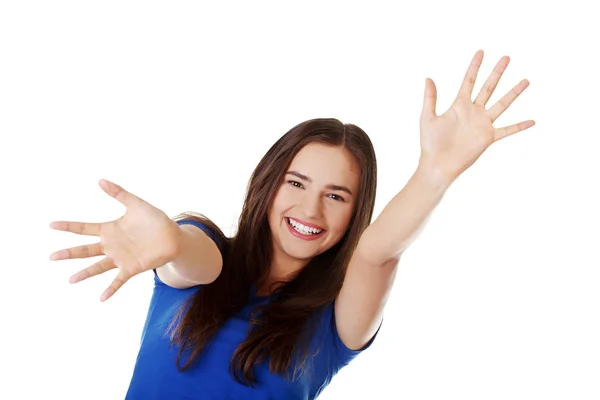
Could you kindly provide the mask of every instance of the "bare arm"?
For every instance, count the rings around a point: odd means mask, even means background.
[[[179,226],[181,233],[178,242],[178,250],[175,259],[171,262],[163,266],[156,269],[157,274],[161,281],[167,285],[179,289],[183,289],[202,284],[208,284],[214,281],[220,274],[222,267],[222,256],[215,242],[201,229],[193,225],[185,224]]]
[[[407,184],[390,202],[375,221],[366,229],[361,238],[348,267],[344,284],[335,302],[336,325],[342,342],[351,349],[360,349],[372,338],[382,321],[384,308],[393,284],[398,264],[402,254],[418,236],[429,220],[432,212],[443,197],[447,189],[447,184],[439,179],[427,169],[419,167]]]
[[[485,107],[509,61],[507,56],[501,58],[474,101],[471,96],[483,56],[483,51],[478,50],[472,59],[458,94],[450,109],[440,116],[436,114],[437,89],[431,79],[426,79],[423,109],[420,119],[420,132],[421,154],[417,170],[404,189],[396,195],[383,211],[377,220],[366,229],[349,264],[345,281],[336,301],[336,323],[341,339],[348,347],[359,348],[368,342],[381,322],[383,310],[389,294],[400,257],[422,231],[432,212],[441,200],[450,185],[483,154],[488,147],[497,141],[534,126],[535,122],[530,120],[497,129],[492,124],[530,84],[524,79],[490,108]]]

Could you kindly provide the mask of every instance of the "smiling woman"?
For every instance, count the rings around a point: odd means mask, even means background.
[[[97,224],[55,223],[53,228],[101,235],[102,243],[94,250],[108,255],[104,260],[74,275],[73,283],[112,268],[120,268],[119,276],[101,297],[105,301],[132,276],[148,270],[155,270],[155,286],[141,346],[127,395],[128,399],[175,398],[186,393],[195,393],[201,398],[275,398],[298,399],[315,398],[327,385],[334,375],[372,342],[376,332],[357,346],[356,334],[365,335],[353,327],[354,314],[348,306],[334,312],[334,306],[361,235],[371,221],[375,198],[377,175],[375,153],[368,135],[355,125],[342,123],[336,119],[314,119],[295,125],[266,152],[251,176],[236,235],[230,239],[206,216],[192,212],[182,213],[171,220],[162,212],[114,183],[102,180],[100,186],[128,208],[122,219],[101,226]],[[79,249],[70,253],[56,252],[52,259],[71,258]]]
[[[316,399],[337,372],[372,344],[377,334],[400,257],[416,237],[452,182],[478,159],[485,149],[496,141],[533,126],[532,120],[501,128],[491,126],[529,84],[524,80],[488,110],[484,108],[508,63],[507,56],[501,59],[474,102],[470,98],[484,52],[476,52],[453,106],[440,117],[435,114],[437,92],[432,80],[427,79],[421,119],[421,155],[416,172],[371,224],[377,183],[376,157],[369,137],[359,127],[332,119],[314,119],[300,123],[283,135],[265,154],[251,176],[236,235],[228,238],[210,219],[201,214],[184,213],[173,218],[112,182],[100,181],[103,190],[126,206],[126,214],[117,220],[100,224],[62,221],[50,224],[55,229],[100,237],[100,243],[62,250],[50,255],[53,260],[107,255],[103,260],[70,277],[73,283],[118,267],[119,274],[100,299],[107,300],[133,276],[153,269],[155,286],[127,399],[197,398],[208,399]]]
[[[315,398],[338,371],[366,347],[367,342],[352,350],[340,337],[340,327],[346,331],[353,318],[352,313],[334,315],[334,304],[343,282],[347,267],[362,233],[368,225],[372,216],[376,187],[376,165],[374,149],[366,133],[356,126],[333,119],[314,119],[298,124],[278,140],[260,161],[251,177],[236,236],[229,239],[206,217],[187,212],[175,218],[180,224],[194,225],[214,239],[224,257],[218,278],[212,282],[193,279],[184,271],[197,270],[201,254],[195,259],[171,261],[171,269],[157,268],[157,284],[186,275],[190,286],[200,285],[199,289],[187,294],[177,316],[159,307],[152,308],[156,318],[182,321],[173,325],[172,340],[181,349],[191,349],[191,355],[182,369],[196,377],[190,391],[206,393],[207,388],[233,398],[266,398],[268,392],[277,398]],[[156,353],[166,353],[169,342],[161,339],[164,350],[147,352],[153,359],[137,363],[129,394],[131,398],[146,397],[150,389],[146,382],[158,379],[151,366],[156,363]],[[163,287],[161,302],[169,306],[177,302],[164,295],[179,296]],[[184,384],[185,374],[176,374],[174,362],[170,382]],[[228,369],[238,385],[228,384]],[[158,386],[151,390],[159,392],[165,388]],[[179,282],[177,288],[185,287],[184,282]],[[145,353],[143,344],[139,354]],[[204,270],[215,269],[205,265]]]

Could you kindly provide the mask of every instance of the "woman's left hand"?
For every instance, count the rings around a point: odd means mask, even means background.
[[[486,110],[485,106],[495,89],[510,60],[508,56],[502,57],[473,102],[472,92],[483,57],[483,51],[479,49],[473,58],[458,94],[449,110],[440,116],[435,114],[437,94],[435,84],[427,77],[423,108],[420,120],[420,137],[421,151],[420,166],[431,170],[450,184],[476,161],[490,145],[506,137],[527,129],[536,123],[532,120],[528,120],[512,125],[496,129],[492,124],[530,84],[527,80],[523,80],[491,107]]]

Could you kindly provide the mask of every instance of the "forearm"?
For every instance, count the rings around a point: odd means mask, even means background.
[[[420,162],[418,167],[406,185],[387,205],[375,221],[365,230],[359,246],[367,252],[369,258],[378,265],[390,259],[400,256],[416,239],[426,225],[433,211],[445,194],[450,184],[424,162]]]
[[[177,252],[173,260],[169,263],[168,268],[175,274],[183,280],[196,284],[206,284],[215,280],[218,276],[222,267],[222,258],[220,252],[212,239],[204,232],[200,229],[194,226],[185,224],[180,226],[180,233],[178,241]]]

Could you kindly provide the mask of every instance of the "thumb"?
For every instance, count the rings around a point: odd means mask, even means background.
[[[103,191],[120,202],[123,205],[127,208],[132,208],[141,204],[143,200],[131,193],[126,190],[122,187],[113,182],[104,179],[99,180],[99,185]]]
[[[425,89],[423,106],[422,115],[424,117],[432,117],[436,116],[436,112],[437,92],[435,84],[432,79],[426,77],[425,85]]]

